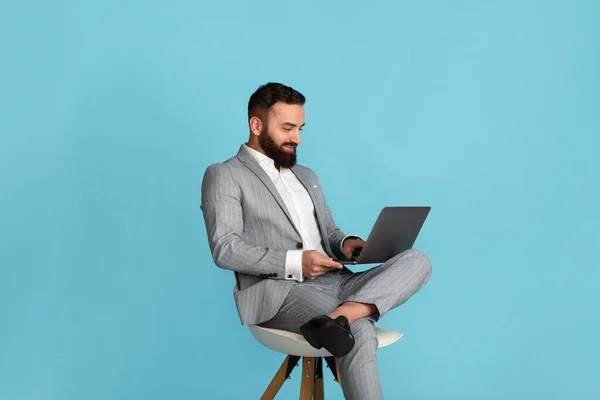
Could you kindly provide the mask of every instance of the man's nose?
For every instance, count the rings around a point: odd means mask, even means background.
[[[294,129],[292,135],[290,138],[290,142],[294,143],[294,144],[298,145],[301,143],[300,134],[300,129]]]

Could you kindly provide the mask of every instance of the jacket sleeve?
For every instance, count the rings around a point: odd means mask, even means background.
[[[338,260],[345,260],[346,258],[344,254],[342,253],[341,248],[342,241],[346,236],[336,225],[333,219],[332,214],[330,209],[326,205],[326,218],[328,229],[328,238],[330,246],[334,256]]]
[[[272,249],[259,246],[254,246],[243,241],[241,235],[243,231],[243,212],[241,202],[241,190],[234,180],[228,167],[224,164],[213,164],[206,170],[202,185],[201,206],[206,226],[209,244],[214,261],[218,267],[242,273],[260,276],[267,278],[285,279],[285,262],[287,251],[283,249]]]

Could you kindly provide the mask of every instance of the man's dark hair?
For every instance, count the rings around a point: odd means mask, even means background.
[[[279,83],[270,82],[259,87],[251,96],[248,105],[248,120],[253,116],[257,116],[265,123],[267,123],[268,110],[277,102],[283,102],[287,104],[292,104],[305,105],[305,97],[299,92],[292,88]]]

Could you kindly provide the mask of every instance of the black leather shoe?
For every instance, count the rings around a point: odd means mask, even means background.
[[[355,341],[350,329],[346,316],[339,316],[335,320],[326,315],[321,315],[310,320],[300,327],[300,331],[309,344],[317,349],[324,348],[336,357],[342,357],[351,351],[355,343]]]

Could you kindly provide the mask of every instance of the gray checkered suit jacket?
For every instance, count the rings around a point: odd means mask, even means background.
[[[213,164],[206,170],[203,181],[201,206],[206,226],[210,248],[216,265],[235,272],[236,281],[234,296],[242,324],[257,324],[271,319],[276,313],[295,282],[284,278],[286,250],[302,248],[302,240],[282,199],[271,180],[243,144],[237,155],[222,163]],[[323,241],[323,247],[329,256],[339,260],[344,258],[340,251],[340,244],[345,236],[335,224],[330,210],[327,205],[317,176],[308,168],[296,164],[291,170],[307,190],[314,204],[316,216]]]

